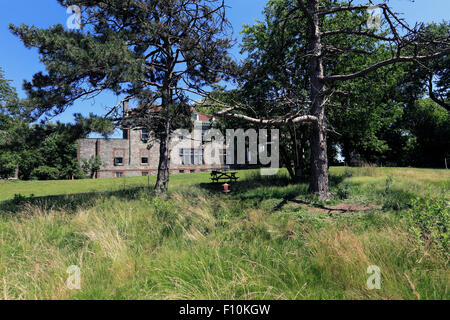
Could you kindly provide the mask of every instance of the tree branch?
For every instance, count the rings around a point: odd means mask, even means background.
[[[310,115],[296,116],[290,118],[278,119],[262,119],[250,117],[242,114],[233,113],[232,111],[236,110],[241,108],[239,107],[231,107],[226,109],[213,113],[215,116],[233,118],[247,121],[253,123],[268,125],[283,125],[291,123],[318,123],[318,118]]]
[[[365,75],[382,67],[400,62],[413,62],[417,60],[419,61],[428,60],[439,58],[450,54],[450,48],[445,50],[431,55],[423,56],[411,56],[399,57],[386,60],[377,63],[371,66],[359,71],[352,74],[342,75],[336,75],[324,77],[322,80],[327,82],[336,81],[342,81],[354,79]]]
[[[431,75],[429,79],[428,88],[429,86],[429,95],[430,99],[444,108],[448,111],[450,111],[450,105],[443,100],[439,99],[433,91],[433,75]]]

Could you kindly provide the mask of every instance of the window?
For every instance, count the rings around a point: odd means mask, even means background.
[[[124,176],[123,172],[116,172],[116,178],[122,178]]]
[[[149,176],[149,172],[143,171],[142,174],[143,177],[145,177]]]
[[[193,116],[193,120],[195,121],[199,120],[197,119],[199,118],[197,113],[196,112]]]
[[[149,163],[149,158],[150,154],[148,149],[140,149],[139,152],[140,164],[144,166],[147,166]]]
[[[180,164],[183,165],[200,165],[204,164],[204,150],[200,149],[180,149]]]
[[[179,140],[183,140],[186,138],[182,135],[180,135],[179,138]]]
[[[117,166],[123,166],[123,157],[115,157],[114,160],[114,165]]]
[[[144,140],[148,140],[149,138],[148,130],[144,129],[142,129],[141,134],[141,139]]]
[[[191,175],[192,174],[195,173],[195,170],[190,170]]]
[[[184,174],[186,172],[183,170],[179,170],[180,175],[181,174]]]

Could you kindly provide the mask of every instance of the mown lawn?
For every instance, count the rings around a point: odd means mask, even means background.
[[[0,299],[449,299],[448,287],[450,282],[448,231],[450,225],[449,198],[450,176],[448,171],[404,168],[369,168],[332,168],[330,179],[334,196],[329,203],[321,203],[307,194],[307,184],[291,184],[283,171],[276,177],[260,177],[256,171],[241,172],[242,181],[232,186],[233,194],[225,195],[220,192],[220,186],[209,185],[209,174],[172,175],[169,195],[162,197],[156,196],[147,185],[147,178],[43,182],[11,182],[0,184]],[[81,290],[69,290],[66,285],[67,267],[78,265],[81,271]],[[382,280],[380,290],[368,290],[368,266],[379,266]],[[340,211],[333,208],[354,208],[349,211]]]
[[[28,196],[33,195],[38,197],[71,194],[75,194],[95,192],[105,192],[129,188],[147,186],[149,182],[152,187],[156,183],[156,178],[152,176],[148,179],[147,177],[119,178],[117,179],[81,180],[69,181],[65,180],[59,181],[13,181],[0,183],[0,201],[9,200],[13,198],[15,194],[20,194],[24,196]],[[189,175],[171,175],[170,180],[170,185],[174,186],[182,184],[197,184],[209,181],[209,172]]]

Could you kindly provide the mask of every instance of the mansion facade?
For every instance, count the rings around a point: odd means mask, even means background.
[[[96,179],[106,178],[148,176],[157,174],[159,161],[159,144],[155,142],[149,150],[147,143],[150,134],[145,130],[136,130],[128,129],[123,131],[123,136],[119,139],[90,138],[78,140],[78,160],[81,165],[83,159],[88,160],[94,157],[99,157],[102,163],[101,169],[95,175]],[[172,137],[170,145],[170,174],[177,174],[203,172],[208,172],[227,168],[226,163],[226,149],[221,145],[210,142],[206,144],[202,142],[203,137],[211,125],[211,115],[194,112],[194,130],[188,134],[181,130],[176,131]]]

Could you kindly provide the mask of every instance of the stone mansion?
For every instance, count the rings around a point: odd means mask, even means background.
[[[80,139],[78,142],[78,161],[81,163],[83,159],[89,160],[93,157],[98,156],[101,160],[103,164],[100,170],[96,174],[96,179],[103,178],[130,177],[157,175],[159,160],[159,144],[155,143],[150,149],[147,148],[148,132],[145,130],[123,130],[123,136],[119,139],[100,139],[94,138]],[[194,112],[194,130],[188,134],[175,132],[171,141],[170,147],[171,153],[170,174],[177,174],[203,172],[208,172],[214,170],[222,169],[226,167],[226,149],[223,149],[223,145],[214,147],[217,152],[205,152],[208,146],[215,143],[202,144],[202,138],[211,125],[211,116],[196,112]]]

